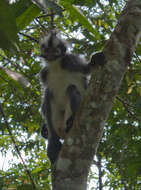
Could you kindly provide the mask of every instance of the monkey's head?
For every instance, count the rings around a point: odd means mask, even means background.
[[[40,42],[41,56],[42,57],[48,61],[53,61],[60,57],[65,55],[67,47],[66,46],[65,42],[59,38],[56,34],[57,33],[52,31],[49,35],[44,37],[45,38],[42,38]]]

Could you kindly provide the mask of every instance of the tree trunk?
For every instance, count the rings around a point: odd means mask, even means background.
[[[118,23],[110,39],[105,46],[104,51],[103,51],[106,58],[106,64],[103,66],[98,66],[93,72],[89,87],[86,93],[84,100],[81,105],[74,122],[74,126],[66,138],[61,152],[57,161],[53,169],[53,176],[52,178],[53,190],[87,190],[87,178],[89,171],[90,166],[102,136],[105,122],[113,105],[114,100],[116,95],[117,94],[127,67],[130,62],[141,32],[141,0],[129,0],[119,19]]]

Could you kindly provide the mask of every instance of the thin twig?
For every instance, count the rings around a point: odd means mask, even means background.
[[[51,14],[43,14],[45,15],[37,16],[36,19],[38,19],[46,17],[51,16]]]
[[[135,50],[135,54],[136,58],[139,62],[140,63],[141,63],[141,59],[140,58],[137,54]]]
[[[36,39],[26,34],[19,32],[19,34],[24,36],[37,43],[39,43],[39,40]]]
[[[129,107],[136,108],[136,107],[129,104],[124,100],[118,97],[116,97],[117,99],[118,100],[122,103],[125,109],[129,114],[130,115],[138,121],[141,122],[141,120],[137,117],[135,115],[129,108]]]
[[[0,109],[2,116],[3,117],[8,131],[12,141],[14,145],[15,149],[17,152],[17,153],[23,164],[28,176],[29,176],[30,180],[32,185],[35,190],[39,190],[37,189],[32,176],[28,168],[27,169],[27,165],[25,163],[24,159],[22,157],[17,145],[16,144],[15,138],[14,137],[11,131],[11,129],[7,120],[5,113],[3,109],[2,104],[0,104]]]
[[[137,106],[129,104],[126,100],[117,96],[116,99],[120,101],[124,104],[134,109],[141,108],[140,104],[139,106],[138,104]]]
[[[11,62],[12,61],[0,53],[0,58],[1,56],[3,60],[7,62],[8,63],[3,63],[3,65],[4,67],[8,65],[10,61]]]
[[[36,22],[38,22],[38,23],[41,27],[41,29],[42,27],[44,31],[47,31],[46,27],[42,24],[41,23],[38,19],[39,18],[35,18]]]

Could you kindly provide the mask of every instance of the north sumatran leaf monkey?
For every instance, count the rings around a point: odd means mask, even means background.
[[[53,31],[48,35],[41,39],[40,44],[41,52],[41,56],[44,60],[44,65],[40,73],[41,83],[42,81],[43,93],[41,111],[45,122],[43,126],[41,132],[43,137],[48,138],[48,145],[47,154],[52,164],[56,161],[62,145],[59,139],[64,139],[66,134],[72,128],[74,118],[84,94],[87,87],[87,76],[90,72],[92,67],[96,64],[103,64],[104,60],[104,56],[103,53],[98,53],[92,56],[90,63],[86,64],[84,59],[81,58],[77,55],[67,53],[67,47],[63,40],[58,37],[55,31]]]

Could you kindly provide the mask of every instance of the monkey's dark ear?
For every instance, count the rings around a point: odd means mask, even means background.
[[[102,65],[106,63],[105,57],[103,52],[99,52],[93,55],[92,56],[90,62],[90,64],[91,66]]]

